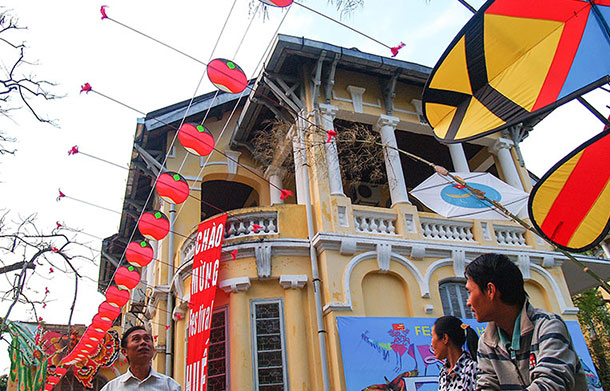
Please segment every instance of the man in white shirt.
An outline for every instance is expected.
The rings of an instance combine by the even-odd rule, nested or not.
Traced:
[[[112,380],[103,387],[101,391],[176,391],[181,391],[181,386],[172,378],[154,371],[151,366],[151,362],[154,355],[154,347],[152,335],[147,332],[145,328],[141,326],[134,326],[127,330],[123,335],[121,342],[121,351],[126,357],[129,363],[129,367],[126,373]]]

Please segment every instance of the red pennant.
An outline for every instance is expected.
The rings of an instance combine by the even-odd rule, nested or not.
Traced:
[[[333,136],[334,138],[337,134],[338,133],[334,130],[327,130],[326,132],[328,137],[327,138],[326,143],[329,143],[332,139]]]
[[[92,89],[91,85],[88,82],[81,86],[81,88],[80,93],[85,92],[87,93],[91,91]]]
[[[60,199],[65,197],[66,195],[59,189],[58,188],[59,193],[58,198],[57,196],[56,201],[60,201]]]
[[[49,272],[49,273],[53,273],[54,271],[53,267],[50,267]]]
[[[157,342],[158,338],[158,335],[154,335],[153,337],[155,342]]]
[[[166,325],[165,328],[166,331],[169,330],[170,326],[168,325]]]
[[[55,247],[51,247],[51,251],[56,253],[59,252],[59,251],[60,250]]]
[[[236,260],[236,255],[238,254],[238,250],[236,249],[234,249],[231,253],[232,259],[235,260]]]
[[[73,146],[68,152],[69,157],[70,155],[74,155],[78,153],[79,151],[77,146],[75,146],[77,145]]]
[[[39,322],[42,322],[43,320],[42,316],[41,318],[40,316],[38,319]]]
[[[105,9],[109,6],[105,5],[102,5],[100,9],[101,16],[101,20],[108,18],[107,14]]]
[[[261,226],[257,224],[253,224],[252,226],[252,230],[256,233],[258,233],[258,231],[262,229],[262,226]]]
[[[42,308],[45,309],[47,305],[46,302],[43,302]]]
[[[283,189],[282,191],[281,189],[280,199],[283,200],[289,197],[294,196],[293,192],[289,190],[285,189]]]
[[[406,46],[405,45],[402,41],[398,46],[392,47],[390,49],[392,53],[392,57],[394,57],[398,54],[399,50]]]
[[[50,292],[48,288],[49,287],[45,287],[45,295],[48,295]]]
[[[62,226],[62,224],[61,223],[57,221],[56,223],[57,229],[61,228]]]
[[[178,313],[175,317],[176,317],[176,320],[181,320],[182,316],[183,315]]]

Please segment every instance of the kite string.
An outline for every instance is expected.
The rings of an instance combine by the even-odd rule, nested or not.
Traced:
[[[509,218],[537,236],[553,247],[555,250],[560,252],[577,265],[582,268],[582,270],[591,276],[599,282],[604,290],[610,293],[610,287],[598,274],[591,270],[578,260],[570,253],[558,247],[551,241],[545,237],[538,234],[531,225],[512,213],[497,201],[492,200],[487,197],[485,193],[468,185],[464,180],[450,173],[443,167],[428,161],[418,156],[393,146],[385,145],[385,147],[394,149],[413,159],[428,165],[441,175],[450,177],[455,182],[463,186],[471,192],[473,196],[484,200],[493,205],[500,211]]]
[[[284,15],[277,27],[267,47],[255,68],[254,75],[261,70],[259,70],[273,43],[273,39],[277,34],[288,14],[289,9]],[[223,152],[214,148],[218,152],[247,170],[256,176],[263,179],[264,181],[280,190],[280,188],[248,167],[239,163],[237,160]],[[220,141],[239,104],[244,95],[246,88],[240,95],[229,116],[225,123],[218,138]],[[211,157],[210,153],[202,166],[197,176],[199,178],[201,176]],[[184,206],[182,204],[176,215],[177,219]],[[253,19],[260,7],[257,7],[254,14]],[[237,54],[236,50],[235,57]],[[247,31],[249,30],[249,25]]]
[[[198,83],[186,109],[183,119],[181,120],[180,127],[184,122],[190,109],[208,68],[204,68],[204,71]],[[221,31],[218,36],[210,56],[210,60],[217,47],[229,19],[234,9],[237,0],[234,0],[232,5],[226,18]],[[144,205],[145,206],[147,205],[154,191],[158,179],[162,172],[161,170],[157,176],[157,177],[152,185]],[[171,142],[168,150],[171,150],[179,133],[176,132]],[[115,269],[104,292],[109,288],[116,272],[116,269]],[[137,225],[132,231],[128,242],[131,242],[137,229]],[[169,155],[166,153],[161,166],[164,167]],[[125,255],[126,247],[118,263],[121,264]],[[144,212],[144,207],[140,214],[140,219]]]

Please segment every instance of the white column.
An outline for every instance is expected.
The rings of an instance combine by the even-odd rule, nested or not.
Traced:
[[[510,151],[510,149],[514,144],[512,140],[503,138],[499,138],[491,148],[490,146],[490,151],[497,156],[505,181],[512,186],[518,189],[523,190],[522,184]]]
[[[330,189],[331,194],[336,195],[345,195],[343,189],[340,167],[338,153],[335,139],[331,138],[330,142],[325,143],[325,148]],[[326,104],[319,104],[319,110],[321,114],[322,126],[324,130],[334,130],[334,126],[333,122],[338,110],[337,106]]]
[[[284,202],[281,198],[281,191],[283,188],[283,184],[282,179],[283,175],[283,171],[281,168],[274,166],[269,166],[265,172],[265,179],[269,180],[270,194],[270,204],[283,204]]]
[[[395,134],[395,129],[399,122],[399,118],[386,115],[381,115],[376,125],[376,129],[380,132],[382,144],[387,145],[384,148],[384,153],[386,168],[392,203],[392,206],[399,203],[405,203],[410,204],[408,199],[406,185],[400,159],[399,153],[397,150],[397,144]]]
[[[306,202],[304,182],[304,176],[305,152],[304,148],[301,145],[298,136],[294,136],[293,139],[293,153],[295,169],[295,185],[297,194],[296,195],[297,204],[304,205]],[[300,118],[297,122],[297,127],[301,127]],[[299,134],[299,130],[297,128],[297,135]]]
[[[448,146],[450,153],[455,172],[470,172],[468,162],[466,156],[464,152],[463,145],[457,143],[455,144],[448,144]]]

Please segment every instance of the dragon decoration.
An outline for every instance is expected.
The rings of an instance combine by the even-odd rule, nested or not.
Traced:
[[[74,326],[62,332],[65,326],[46,326],[41,324],[37,326],[28,323],[12,322],[7,321],[8,331],[12,339],[9,351],[11,363],[10,380],[17,384],[19,391],[34,389],[41,389],[49,375],[53,375],[59,366],[62,359],[75,347],[85,330],[85,326]],[[94,352],[85,360],[80,361],[72,366],[73,377],[86,388],[93,388],[94,379],[101,368],[113,366],[119,357],[120,345],[118,333],[110,329]]]

